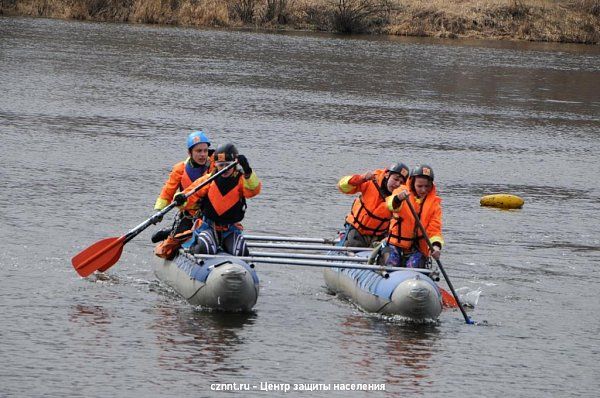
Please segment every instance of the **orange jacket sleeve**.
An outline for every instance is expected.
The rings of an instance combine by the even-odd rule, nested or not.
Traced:
[[[343,177],[339,180],[337,186],[340,192],[350,195],[355,194],[359,192],[364,192],[369,181],[364,179],[363,175],[356,174]]]
[[[162,189],[159,197],[166,200],[171,203],[173,197],[179,188],[185,167],[185,160],[174,165],[169,175],[169,176]]]
[[[432,203],[432,207],[430,216],[427,221],[425,228],[432,244],[436,243],[443,247],[444,243],[442,232],[442,214],[441,199],[437,196],[435,203]]]

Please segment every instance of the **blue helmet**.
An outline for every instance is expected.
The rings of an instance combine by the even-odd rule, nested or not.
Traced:
[[[202,143],[206,143],[210,148],[210,141],[208,137],[203,131],[200,130],[192,132],[188,137],[187,140],[187,144],[188,150],[190,150],[197,144]]]

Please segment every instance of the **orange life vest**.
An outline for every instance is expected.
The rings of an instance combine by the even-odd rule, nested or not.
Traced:
[[[425,255],[429,255],[429,247],[410,210],[406,203],[402,202],[399,208],[394,210],[389,228],[387,241],[390,244],[400,248],[405,252],[409,252],[416,249]],[[435,183],[431,190],[423,200],[416,199],[416,194],[411,191],[411,194],[407,200],[410,200],[424,227],[432,243],[437,243],[443,246],[442,227],[442,217],[441,198],[437,196]],[[392,194],[393,196],[406,189],[411,186],[411,180],[409,179],[406,186],[404,185],[396,189]]]
[[[202,174],[192,177],[188,171],[188,167],[192,165],[187,166],[190,161],[189,158],[184,161],[178,163],[174,165],[171,172],[160,193],[160,197],[170,202],[172,201],[173,197],[177,191],[182,191],[189,187],[193,182],[204,175],[208,174],[214,170],[214,163],[209,159],[207,160],[208,166]]]
[[[224,177],[220,176],[188,198],[186,209],[194,207],[199,201],[203,216],[218,224],[225,225],[238,223],[244,218],[246,203],[245,199],[255,196],[261,191],[261,183],[253,172],[249,180],[245,178],[237,170],[231,177]],[[205,175],[189,187],[185,192],[193,190],[195,186],[211,176]]]
[[[355,191],[361,191],[360,196],[354,200],[351,211],[346,218],[346,222],[353,226],[360,234],[367,236],[384,236],[388,230],[392,212],[389,210],[385,201],[385,195],[383,191],[383,186],[386,170],[380,169],[374,171],[375,181],[371,180],[363,182],[357,186]]]

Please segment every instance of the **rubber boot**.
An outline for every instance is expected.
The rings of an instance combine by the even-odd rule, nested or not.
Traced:
[[[151,239],[152,243],[157,243],[162,241],[166,239],[170,234],[172,230],[171,228],[165,228],[160,230],[159,230],[152,235]]]

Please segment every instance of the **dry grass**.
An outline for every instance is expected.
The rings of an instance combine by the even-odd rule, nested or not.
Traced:
[[[577,42],[593,44],[600,44],[600,20],[596,10],[600,5],[600,1],[568,2],[535,0],[523,1],[511,0],[457,1],[451,2],[439,0],[403,2],[406,6],[396,15],[396,19],[389,24],[387,33],[401,35],[451,37],[501,38],[542,41],[565,42]],[[589,3],[584,6],[576,3]]]
[[[0,14],[41,16],[58,18],[142,23],[173,24],[190,26],[255,27],[271,29],[301,29],[331,31],[350,33],[364,32],[369,33],[416,36],[491,38],[600,44],[600,0],[376,0],[0,0]]]

